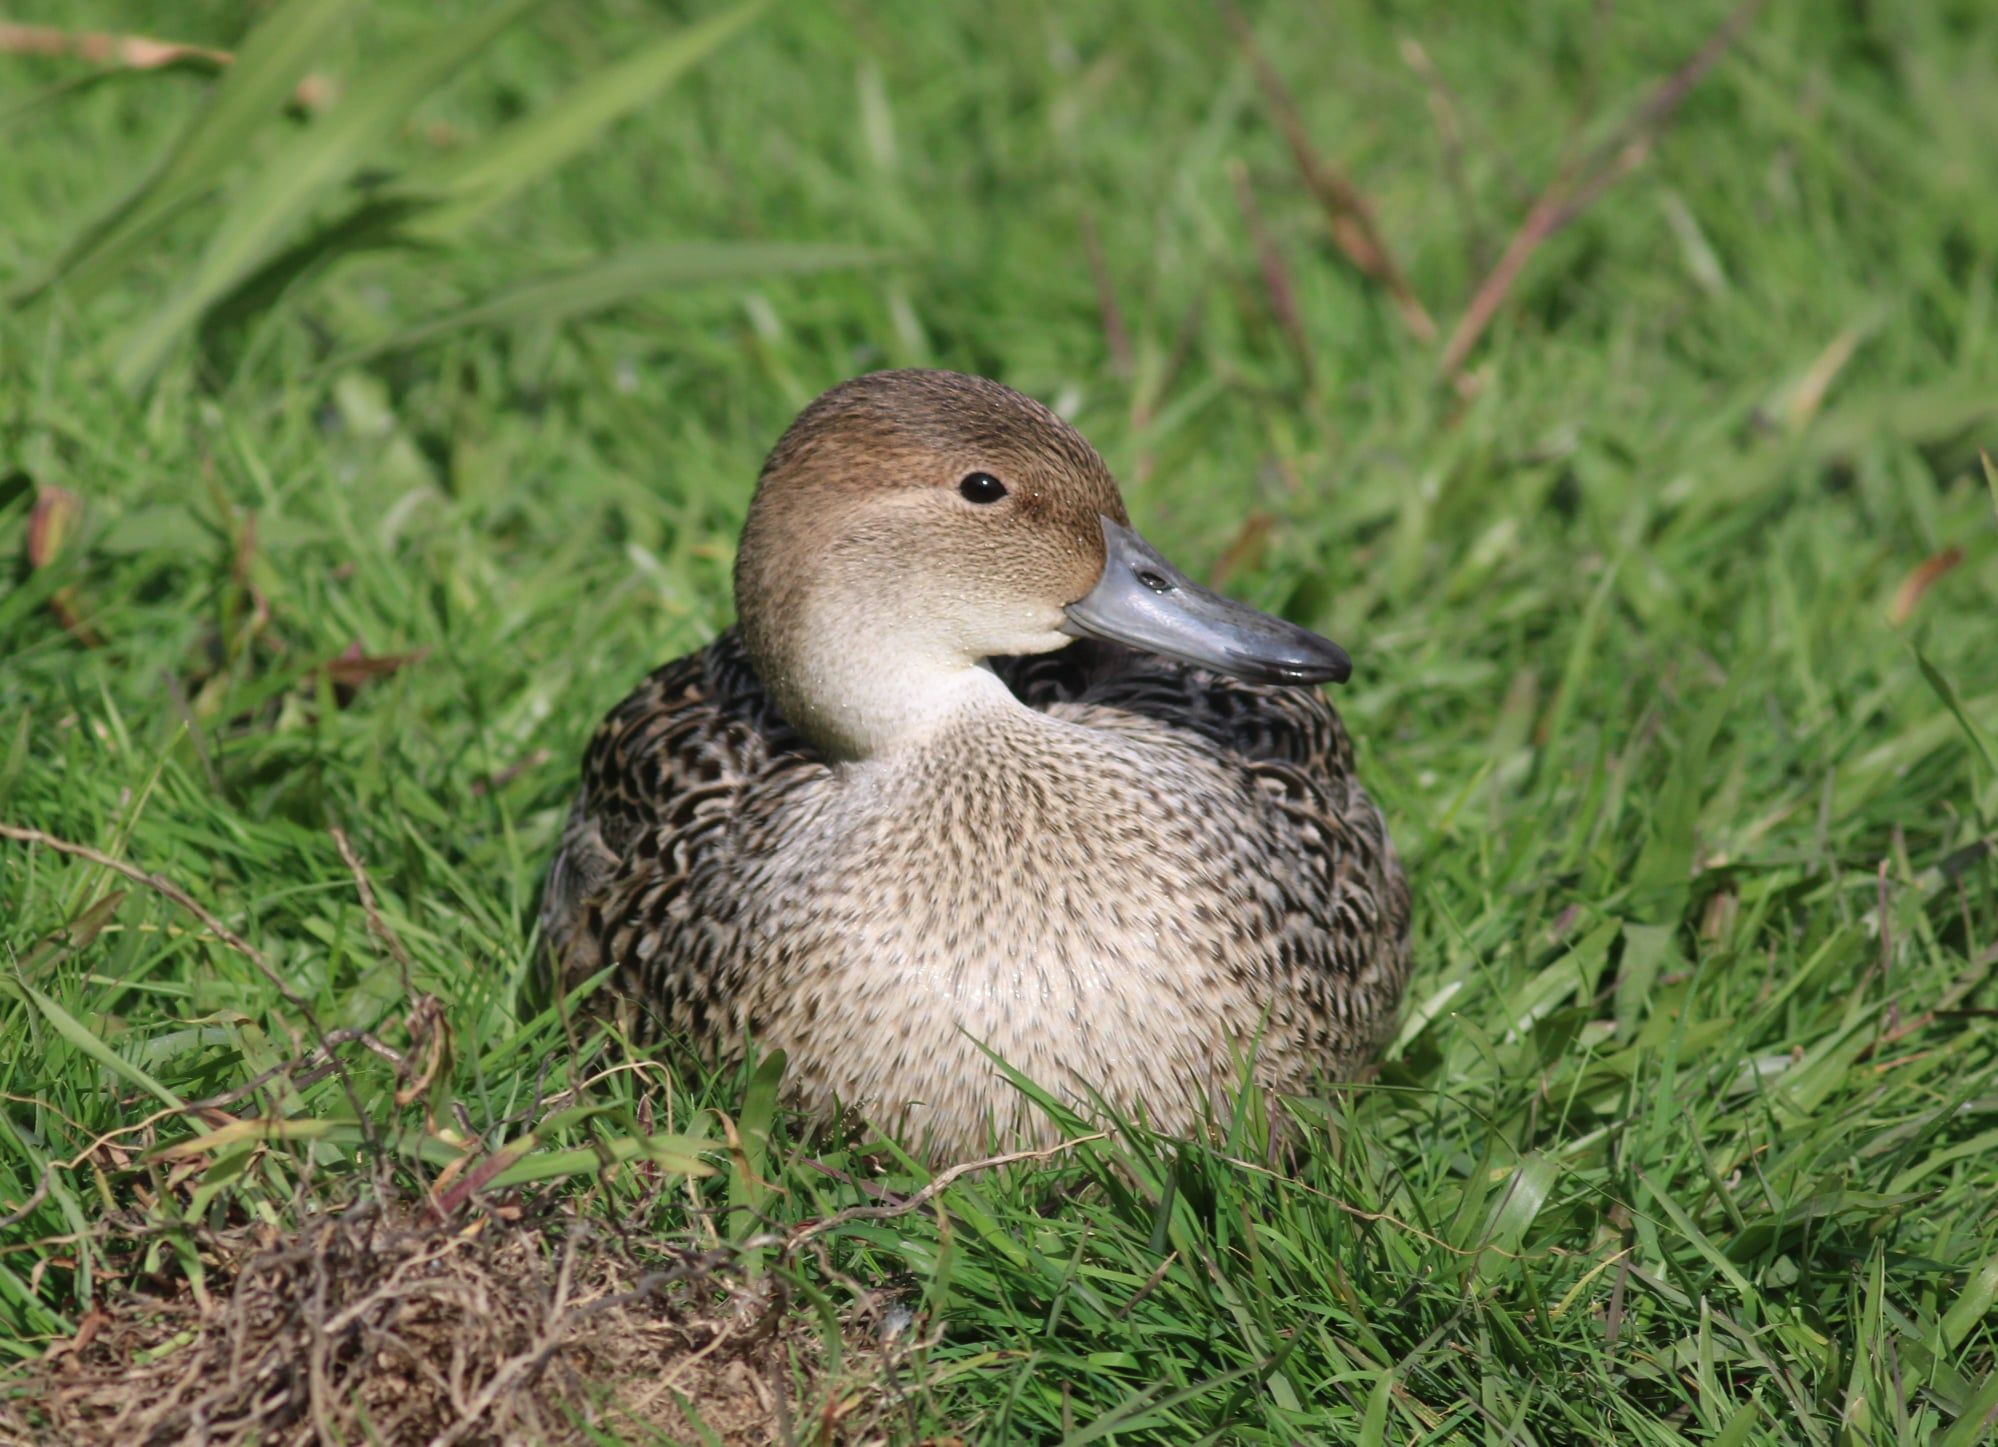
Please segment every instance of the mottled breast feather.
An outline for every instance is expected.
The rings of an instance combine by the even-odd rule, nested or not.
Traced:
[[[567,986],[611,967],[614,999],[638,1004],[654,1032],[680,1037],[711,1059],[735,1059],[747,1038],[790,1052],[793,1101],[818,1116],[842,1102],[921,1137],[939,1158],[1047,1132],[978,1046],[987,1045],[1041,1083],[1081,1099],[1096,1089],[1169,1129],[1196,1129],[1206,1098],[1236,1081],[1245,1051],[1265,1085],[1295,1092],[1365,1064],[1388,1038],[1408,971],[1409,891],[1378,811],[1353,776],[1351,742],[1319,690],[1251,685],[1114,645],[1090,643],[994,666],[1042,722],[1010,734],[939,738],[932,756],[886,781],[855,765],[836,772],[775,714],[734,630],[654,673],[604,720],[588,749],[582,784],[545,891],[541,921],[555,975]]]

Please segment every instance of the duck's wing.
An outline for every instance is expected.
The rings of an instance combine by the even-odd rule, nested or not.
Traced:
[[[744,795],[787,767],[818,767],[803,741],[779,718],[750,665],[738,631],[730,629],[705,648],[660,667],[610,712],[596,730],[584,759],[582,780],[543,893],[541,924],[555,976],[567,984],[607,964],[605,923],[628,925],[629,903],[643,896],[659,902],[667,898],[689,852],[685,847],[737,812]]]
[[[1355,775],[1352,743],[1338,715],[1319,688],[1257,685],[1120,645],[1087,640],[1057,653],[999,662],[997,671],[1027,705],[1109,727],[1122,714],[1137,728],[1164,728],[1199,741],[1267,801],[1291,862],[1281,881],[1292,895],[1282,928],[1298,934],[1288,947],[1328,978],[1357,979],[1384,1001],[1398,997],[1409,967],[1410,894],[1382,815]]]
[[[997,661],[997,671],[1023,703],[1044,711],[1065,704],[1111,708],[1196,734],[1213,746],[1250,763],[1286,763],[1328,779],[1350,779],[1353,768],[1352,742],[1320,688],[1248,684],[1209,670],[1117,644],[1084,639],[1056,653]]]

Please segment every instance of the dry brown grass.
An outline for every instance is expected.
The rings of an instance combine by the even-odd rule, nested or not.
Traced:
[[[5,1386],[0,1405],[0,1440],[99,1444],[563,1443],[587,1441],[586,1425],[634,1441],[693,1439],[687,1407],[725,1443],[878,1441],[894,1404],[899,1346],[882,1347],[869,1293],[849,1320],[843,1370],[829,1371],[819,1331],[770,1279],[747,1280],[725,1252],[647,1252],[572,1217],[534,1223],[493,1213],[444,1223],[404,1207],[369,1204],[307,1216],[295,1230],[246,1226],[197,1236],[204,1278],[198,1287],[177,1272],[105,1294],[71,1338]],[[149,1243],[144,1229],[106,1225],[135,1256]]]

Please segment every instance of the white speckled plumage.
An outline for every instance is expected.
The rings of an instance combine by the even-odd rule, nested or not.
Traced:
[[[884,373],[844,385],[806,411],[767,463],[737,569],[742,628],[652,674],[599,728],[543,902],[543,930],[564,981],[614,965],[617,990],[709,1056],[731,1057],[747,1038],[788,1051],[793,1101],[819,1117],[842,1101],[949,1158],[1046,1131],[974,1040],[1048,1087],[1080,1100],[1096,1091],[1172,1130],[1190,1130],[1252,1049],[1259,1080],[1298,1091],[1370,1059],[1390,1027],[1408,969],[1408,891],[1378,811],[1355,780],[1346,733],[1318,689],[1250,683],[1105,641],[1069,642],[1061,615],[1106,574],[1103,520],[1125,520],[1108,472],[1079,436],[1040,406],[995,384],[945,373]],[[955,495],[956,479],[974,469],[1007,480],[1004,507],[976,507]]]

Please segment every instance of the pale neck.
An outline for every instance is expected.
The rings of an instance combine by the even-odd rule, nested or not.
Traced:
[[[831,758],[848,762],[883,758],[920,745],[946,726],[980,714],[1013,715],[1026,710],[986,664],[894,652],[884,657],[871,651],[825,647],[786,671],[784,680],[765,679],[786,719]]]

